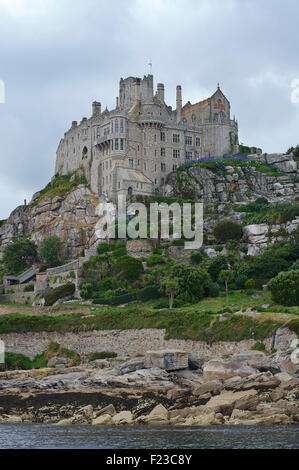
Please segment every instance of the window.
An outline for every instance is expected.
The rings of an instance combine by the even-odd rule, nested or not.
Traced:
[[[192,145],[192,136],[185,136],[185,144],[188,145]]]
[[[165,172],[166,170],[166,164],[165,163],[161,163],[161,171]]]
[[[111,133],[113,133],[113,120],[111,123]]]
[[[155,154],[154,152],[156,158],[157,154],[157,150],[155,148]]]
[[[144,150],[144,156],[146,156],[147,152],[145,147]]]
[[[111,140],[111,150],[113,150],[113,140]]]
[[[124,139],[121,138],[120,141],[120,150],[123,150],[124,148]]]
[[[120,182],[118,182],[118,187],[120,190]]]
[[[116,120],[115,123],[115,133],[118,133],[119,131],[119,127],[118,120]]]
[[[140,160],[138,160],[137,163],[138,167],[140,164]]]
[[[188,160],[192,159],[193,153],[190,151],[186,151],[186,160]]]
[[[161,157],[164,157],[165,155],[165,148],[161,148]]]
[[[146,141],[146,133],[144,131],[144,141]]]
[[[133,159],[129,159],[128,163],[129,167],[133,168]]]
[[[154,142],[158,141],[157,140],[157,135],[155,133],[154,138]]]
[[[112,161],[110,159],[110,168],[112,168]]]
[[[155,186],[157,183],[157,179],[155,177]]]
[[[119,139],[115,139],[115,150],[119,150]]]
[[[200,146],[201,145],[201,141],[200,137],[196,137],[196,146]]]
[[[98,126],[97,131],[97,137],[100,137],[101,133],[101,130]]]
[[[165,132],[161,132],[161,142],[165,142]]]
[[[180,150],[176,149],[173,149],[173,158],[180,158]]]
[[[144,170],[148,169],[147,168],[146,163],[144,163]]]
[[[122,119],[120,122],[120,133],[123,133],[124,131],[124,123]]]
[[[173,134],[173,143],[179,143],[180,141],[180,135],[178,134]]]
[[[174,172],[177,168],[177,165],[173,165],[173,167],[172,168]]]

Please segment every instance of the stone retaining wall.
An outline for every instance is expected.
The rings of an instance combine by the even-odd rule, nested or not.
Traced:
[[[78,334],[70,332],[38,332],[16,333],[1,334],[0,339],[5,342],[6,351],[10,352],[21,353],[31,358],[45,350],[51,342],[57,342],[64,347],[75,351],[81,355],[97,351],[114,351],[121,357],[142,354],[149,350],[174,349],[182,350],[201,356],[222,356],[228,354],[233,354],[250,350],[252,346],[257,342],[253,339],[244,340],[239,342],[218,342],[211,345],[203,341],[198,341],[174,339],[165,340],[165,329],[135,329],[133,330],[106,330],[85,332]],[[268,338],[264,341],[267,350],[271,348],[272,338]]]

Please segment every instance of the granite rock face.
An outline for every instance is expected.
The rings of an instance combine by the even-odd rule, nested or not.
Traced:
[[[145,356],[145,367],[148,368],[156,367],[170,371],[175,370],[184,369],[188,368],[188,355],[185,351],[171,350],[161,350],[159,351],[148,351]]]
[[[71,259],[79,255],[83,250],[92,246],[94,235],[94,227],[98,219],[96,215],[96,208],[98,204],[98,199],[85,185],[80,185],[73,191],[64,197],[57,196],[52,199],[48,198],[44,198],[40,203],[17,207],[11,214],[6,222],[0,229],[0,250],[4,248],[14,236],[21,236],[27,233],[31,234],[31,239],[40,244],[43,238],[56,235],[63,241],[66,248],[65,255]]]

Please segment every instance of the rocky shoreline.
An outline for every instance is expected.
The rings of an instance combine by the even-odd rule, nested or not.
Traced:
[[[0,423],[54,423],[62,425],[82,424],[86,425],[155,425],[200,426],[235,424],[260,425],[290,425],[299,423],[299,387],[298,340],[294,340],[289,349],[268,354],[256,351],[251,351],[221,358],[199,358],[182,351],[167,350],[153,352],[122,362],[118,360],[98,360],[75,367],[68,368],[58,360],[53,368],[24,371],[9,371],[0,373]]]

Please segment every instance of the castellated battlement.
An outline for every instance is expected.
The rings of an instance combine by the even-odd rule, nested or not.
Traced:
[[[182,88],[179,84],[176,88],[176,109],[174,110],[165,103],[165,85],[159,82],[154,93],[153,74],[140,78],[136,77],[120,78],[119,94],[116,98],[116,106],[114,110],[102,109],[101,102],[93,101],[90,118],[83,117],[80,122],[73,121],[69,130],[65,133],[58,146],[55,173],[66,174],[82,167],[93,191],[100,195],[104,194],[113,199],[119,194],[142,194],[147,195],[162,191],[168,175],[182,164],[186,162],[209,156],[221,157],[238,151],[238,122],[230,117],[230,104],[218,85],[213,96],[192,105],[189,100],[184,106],[182,100]]]

